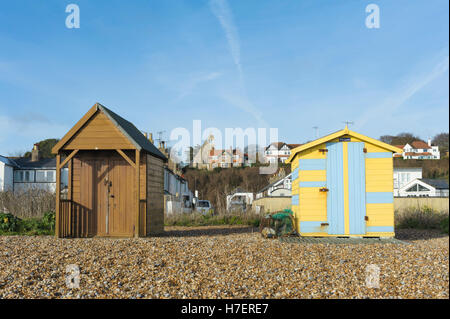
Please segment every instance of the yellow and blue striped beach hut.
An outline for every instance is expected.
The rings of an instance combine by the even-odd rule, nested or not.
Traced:
[[[295,226],[300,235],[307,236],[390,237],[394,236],[393,172],[393,153],[401,153],[402,150],[390,145],[352,131],[345,127],[345,129],[308,143],[293,149],[287,163],[291,163],[292,177],[292,211],[294,212]]]

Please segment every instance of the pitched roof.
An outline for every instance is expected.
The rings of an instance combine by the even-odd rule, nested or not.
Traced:
[[[410,145],[417,149],[427,149],[431,148],[428,144],[423,141],[416,140],[418,141],[413,141]]]
[[[437,189],[449,189],[449,186],[446,180],[438,179],[418,179],[421,181]]]
[[[0,155],[0,162],[2,162],[7,165],[14,167],[18,166],[17,165],[13,159],[6,157]]]
[[[303,145],[304,144],[285,144],[291,149],[293,149]]]
[[[78,130],[82,128],[87,121],[98,111],[103,112],[109,119],[138,150],[143,150],[155,156],[167,161],[167,157],[151,143],[133,124],[99,103],[96,103],[76,125],[56,144],[52,150],[53,153],[57,153],[69,140]]]
[[[286,161],[286,163],[290,163],[299,152],[306,150],[329,141],[342,136],[347,135],[357,138],[363,141],[368,142],[394,153],[401,153],[402,150],[389,144],[385,143],[358,133],[350,130],[347,127],[344,129],[336,132],[302,145],[292,150],[290,157]]]
[[[22,157],[20,158],[15,158],[14,161],[20,169],[56,169],[56,158],[44,158],[40,159],[37,161],[31,161],[31,157]]]
[[[266,147],[266,150],[270,148],[272,146],[274,146],[278,149],[276,150],[280,150],[284,145],[288,145],[286,143],[282,142],[274,142],[272,143]]]

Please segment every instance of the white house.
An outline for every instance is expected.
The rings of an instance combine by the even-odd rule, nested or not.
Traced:
[[[446,180],[424,179],[415,179],[404,185],[399,189],[399,195],[402,197],[449,197],[449,186]]]
[[[400,196],[399,193],[399,189],[413,180],[422,178],[422,168],[420,167],[404,167],[400,168],[394,168],[394,196]]]
[[[176,174],[171,170],[165,166],[164,171],[164,184],[165,212],[168,214],[176,213],[189,212],[192,210],[193,193],[189,190],[189,186],[187,180],[180,176]]]
[[[10,190],[15,191],[20,191],[30,189],[44,189],[53,192],[56,190],[56,158],[40,158],[39,154],[38,145],[35,145],[32,151],[32,157],[23,157],[13,158],[0,156],[0,191],[6,191]],[[68,184],[68,169],[64,168],[61,172],[61,186],[63,190]]]
[[[291,153],[291,149],[295,148],[301,145],[302,144],[287,144],[283,142],[274,142],[265,148],[264,157],[265,155],[265,162],[268,163],[274,163],[278,162],[278,160],[284,163],[289,157]]]
[[[409,143],[405,145],[397,145],[397,147],[403,149],[402,154],[396,153],[392,156],[397,157],[401,157],[404,159],[440,159],[439,147],[431,145],[431,141],[432,140],[428,139],[428,143],[421,141],[416,141]]]
[[[13,161],[6,157],[2,156],[0,156],[0,192],[1,192],[9,190],[13,190],[13,177],[14,167],[16,167],[16,165]]]
[[[262,198],[265,197],[291,197],[292,183],[291,179],[292,175],[292,172],[284,177],[266,186],[262,189],[257,192],[256,195],[256,199]]]

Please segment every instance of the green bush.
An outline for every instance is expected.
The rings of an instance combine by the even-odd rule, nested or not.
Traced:
[[[448,228],[448,212],[440,212],[433,209],[427,206],[423,206],[425,207],[404,209],[404,210],[395,212],[395,224],[396,228],[417,229],[442,229],[443,225],[445,224],[445,220],[447,220],[447,230]]]
[[[441,231],[444,233],[449,234],[449,217],[447,216],[448,217],[442,220],[440,225],[441,227]]]
[[[13,215],[9,213],[0,213],[0,231],[5,232],[13,232],[17,231],[20,225],[21,220]]]
[[[46,212],[42,218],[32,218],[22,219],[18,218],[11,214],[0,213],[0,235],[53,235],[55,227],[55,212]]]
[[[205,214],[205,215],[195,212],[188,214],[182,214],[170,215],[165,217],[165,226],[199,226],[222,225],[248,225],[258,227],[260,222],[260,216],[250,212],[248,213],[229,213]]]

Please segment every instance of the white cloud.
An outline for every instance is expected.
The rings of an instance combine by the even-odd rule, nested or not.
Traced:
[[[239,36],[237,28],[234,23],[232,13],[226,0],[211,0],[210,4],[212,11],[215,15],[219,21],[225,33],[229,47],[230,52],[233,58],[235,64],[238,70],[241,82],[243,78],[243,74],[241,62],[240,43]]]

